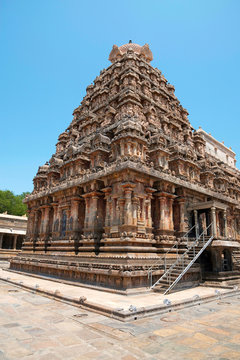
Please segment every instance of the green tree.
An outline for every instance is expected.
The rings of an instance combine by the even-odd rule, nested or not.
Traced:
[[[29,195],[29,192],[23,192],[23,193],[19,195],[15,195],[12,191],[8,190],[0,190],[0,213],[7,212],[8,214],[21,216],[22,215],[26,214],[27,210],[27,208],[26,204],[23,204],[23,200],[28,193]]]

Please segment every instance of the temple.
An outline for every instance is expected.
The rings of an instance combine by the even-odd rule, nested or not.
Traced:
[[[40,166],[34,180],[34,190],[25,200],[28,206],[28,222],[26,238],[23,245],[22,253],[11,260],[11,269],[40,274],[54,276],[88,285],[124,291],[149,287],[160,290],[169,291],[176,287],[193,286],[203,281],[233,281],[239,278],[240,220],[240,172],[236,167],[235,153],[201,129],[195,131],[188,120],[188,114],[174,94],[175,89],[158,69],[151,66],[153,55],[148,45],[141,46],[130,42],[119,47],[114,45],[108,59],[112,64],[101,72],[87,89],[82,102],[73,112],[73,120],[67,129],[59,136],[55,153],[45,165]]]
[[[21,249],[23,242],[25,238],[27,226],[27,216],[20,216],[10,215],[6,213],[0,213],[0,260],[8,260],[17,255]]]

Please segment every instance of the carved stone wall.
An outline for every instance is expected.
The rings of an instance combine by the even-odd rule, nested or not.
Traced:
[[[168,250],[177,242],[184,248],[183,235],[194,226],[200,232],[210,221],[214,221],[214,235],[219,238],[230,239],[240,241],[240,173],[238,169],[221,162],[206,151],[206,141],[202,133],[193,129],[188,119],[188,114],[174,94],[174,86],[168,83],[161,71],[151,66],[152,54],[148,45],[142,46],[130,43],[119,47],[114,46],[109,57],[112,64],[101,72],[91,85],[87,87],[86,94],[81,103],[73,112],[73,119],[68,128],[59,136],[55,152],[45,165],[40,166],[34,180],[34,191],[25,200],[28,205],[29,217],[27,235],[24,245],[22,258],[13,260],[12,267],[33,271],[40,271],[40,264],[36,265],[38,255],[42,264],[41,271],[60,276],[75,277],[82,281],[120,288],[125,288],[146,285],[147,279],[146,270],[152,262]],[[56,270],[55,266],[50,265],[56,255],[60,262],[73,257],[81,268]]]

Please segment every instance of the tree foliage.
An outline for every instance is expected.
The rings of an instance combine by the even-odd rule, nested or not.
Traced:
[[[2,213],[7,212],[8,214],[21,216],[27,213],[27,208],[26,204],[23,204],[23,200],[28,193],[29,195],[29,192],[23,192],[23,193],[19,195],[15,195],[12,191],[8,190],[0,190],[0,213]]]

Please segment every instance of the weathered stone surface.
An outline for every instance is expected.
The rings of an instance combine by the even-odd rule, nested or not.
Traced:
[[[39,168],[34,180],[34,192],[26,198],[29,214],[27,235],[22,254],[11,262],[11,268],[57,276],[68,279],[122,290],[147,286],[147,269],[177,243],[180,252],[185,250],[187,240],[182,236],[195,225],[195,230],[188,235],[193,238],[212,223],[211,232],[216,241],[221,241],[221,246],[209,247],[200,259],[200,263],[185,276],[184,280],[190,286],[199,282],[204,272],[228,271],[233,269],[232,248],[229,241],[236,243],[240,241],[240,173],[235,164],[235,154],[202,130],[194,131],[188,119],[188,114],[174,94],[174,86],[168,83],[161,71],[151,66],[152,54],[147,44],[143,46],[130,43],[119,47],[114,45],[109,57],[112,64],[101,72],[92,85],[87,87],[87,93],[79,107],[74,110],[72,124],[59,136],[55,153],[47,163]],[[161,262],[154,270],[154,279],[158,279],[164,270]],[[176,254],[173,248],[168,254],[169,261],[174,261]]]
[[[202,305],[183,309],[181,311],[168,313],[125,323],[91,312],[73,307],[68,304],[50,299],[46,302],[35,303],[36,296],[45,300],[39,295],[30,293],[6,283],[1,282],[0,291],[0,358],[12,360],[19,359],[29,360],[48,359],[73,360],[80,359],[84,360],[99,359],[110,360],[114,359],[125,360],[194,359],[240,359],[240,353],[239,316],[240,316],[239,295],[229,297],[223,301],[207,303]],[[16,328],[8,328],[1,326],[8,323],[16,323],[16,320],[20,325]],[[40,334],[31,330],[38,328],[44,329],[44,333]],[[17,293],[8,291],[18,289]],[[157,297],[162,295],[152,294]]]

